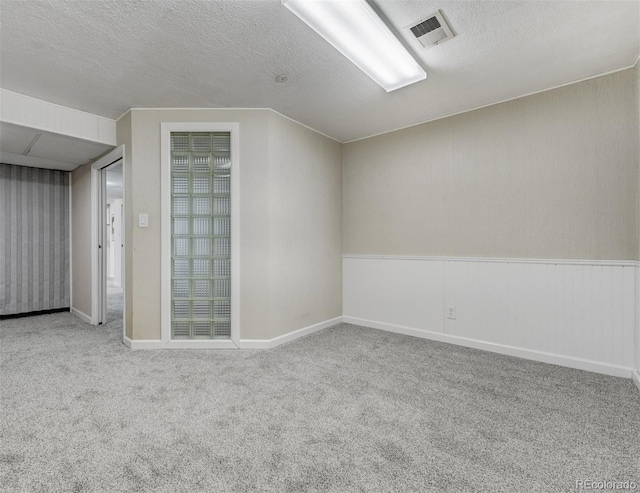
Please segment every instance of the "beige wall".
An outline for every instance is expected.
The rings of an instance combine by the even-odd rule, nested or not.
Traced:
[[[92,290],[91,277],[91,165],[87,164],[76,169],[71,173],[71,200],[72,234],[71,240],[72,246],[71,264],[72,268],[72,292],[71,307],[88,316],[92,316],[91,288]]]
[[[129,173],[125,172],[125,198],[133,228],[127,237],[128,271],[127,326],[132,339],[160,339],[160,123],[165,122],[240,122],[240,270],[240,317],[241,339],[264,339],[323,320],[325,315],[337,316],[342,312],[339,295],[319,294],[329,285],[339,294],[341,281],[340,272],[340,178],[339,173],[340,161],[339,144],[286,120],[282,122],[267,110],[131,110],[130,115],[130,131],[122,118],[118,123],[118,144],[124,143],[129,134],[131,155],[126,159]],[[316,265],[307,281],[311,284],[317,279],[320,285],[305,293],[291,293],[300,285],[282,286],[282,275],[288,276],[293,266],[299,267],[299,242],[288,243],[274,235],[290,238],[292,231],[301,226],[300,218],[315,205],[328,209],[318,214],[318,228],[326,233],[327,223],[333,221],[334,231],[304,258]],[[297,212],[290,223],[281,219],[273,211],[283,204]],[[311,177],[319,180],[318,190],[308,195],[291,192],[296,186],[308,190]],[[284,296],[290,293],[285,313],[281,304],[273,304],[272,289]],[[149,228],[137,228],[135,221],[139,213],[149,213]],[[326,196],[324,205],[317,203],[318,195],[330,187],[336,186],[334,193]],[[295,158],[298,162],[284,165],[280,158]],[[329,254],[334,255],[328,262],[323,256]],[[280,275],[279,280],[273,280],[273,275]],[[291,256],[289,264],[284,261]]]
[[[343,253],[533,258],[602,259],[632,259],[638,257],[638,145],[630,145],[638,140],[637,105],[629,104],[634,94],[634,70],[627,70],[607,76],[384,135],[343,145]]]
[[[341,225],[342,207],[341,162],[341,144],[274,113],[270,113],[269,196],[269,231],[270,339],[277,336],[342,315]]]

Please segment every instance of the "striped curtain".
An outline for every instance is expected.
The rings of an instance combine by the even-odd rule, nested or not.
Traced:
[[[70,271],[69,172],[0,164],[0,316],[70,307]]]

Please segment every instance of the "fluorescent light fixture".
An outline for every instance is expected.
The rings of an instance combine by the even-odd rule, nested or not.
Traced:
[[[426,78],[426,73],[365,0],[282,0],[282,4],[295,14],[388,92],[401,88]]]

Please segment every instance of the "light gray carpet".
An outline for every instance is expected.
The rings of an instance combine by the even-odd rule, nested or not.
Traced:
[[[2,410],[0,445],[0,490],[14,492],[91,492],[373,491],[527,492],[575,491],[575,479],[629,479],[640,483],[640,395],[629,379],[614,378],[348,325],[340,325],[268,351],[132,351],[122,345],[120,321],[95,329],[67,313],[0,321],[1,346]]]
[[[116,322],[121,322],[123,311],[123,292],[122,288],[116,287],[109,283],[107,289],[107,323]],[[121,324],[119,329],[122,329]]]

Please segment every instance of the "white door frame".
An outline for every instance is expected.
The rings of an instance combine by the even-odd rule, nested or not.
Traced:
[[[104,242],[104,233],[106,193],[106,187],[101,178],[104,169],[117,162],[122,165],[122,180],[123,192],[126,188],[124,146],[120,145],[116,148],[92,164],[91,175],[91,287],[92,299],[91,324],[96,325],[101,324],[106,312],[106,295],[104,291],[106,282],[106,246]],[[123,292],[123,341],[126,334],[126,284],[125,279],[127,266],[125,261],[125,257],[123,253],[122,258],[123,280],[122,284]],[[122,224],[122,245],[125,245],[125,228]],[[125,218],[127,206],[123,193],[123,209]]]
[[[238,348],[240,334],[240,221],[239,122],[218,123],[206,122],[162,122],[161,127],[161,339],[163,348]],[[171,132],[230,132],[231,140],[231,293],[231,338],[227,340],[171,340],[171,145],[170,136]]]

